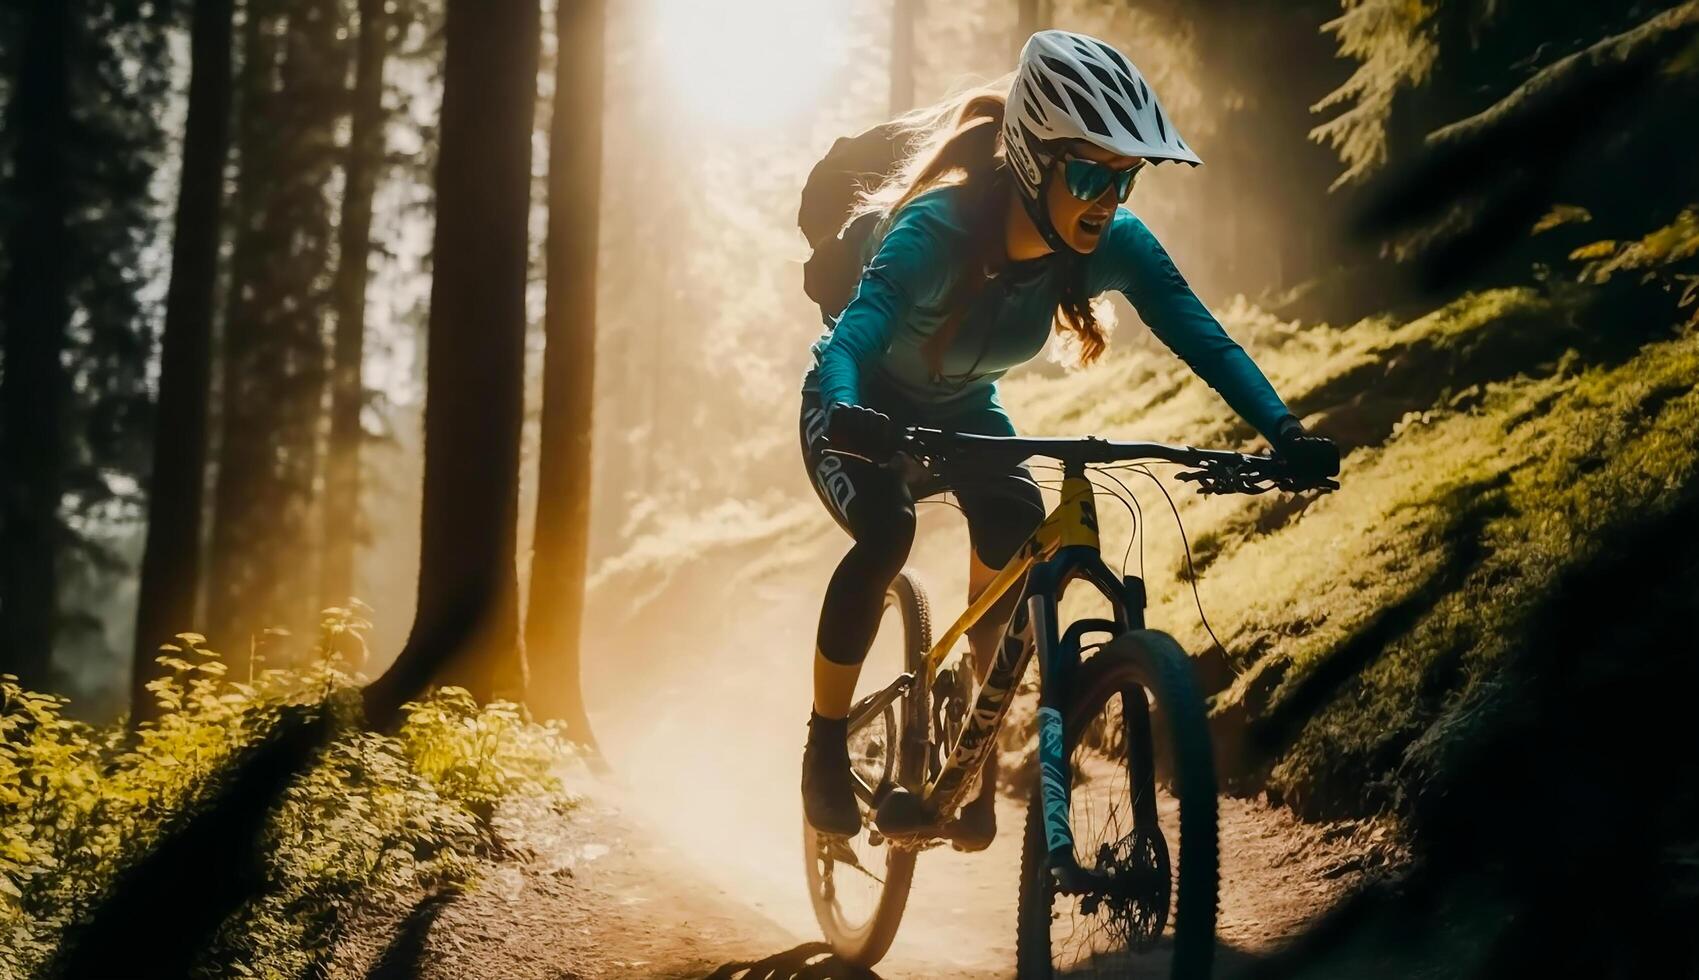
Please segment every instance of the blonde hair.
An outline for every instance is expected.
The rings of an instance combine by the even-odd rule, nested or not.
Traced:
[[[962,186],[967,193],[966,217],[973,245],[962,258],[962,271],[946,305],[950,312],[945,322],[922,347],[934,376],[942,378],[942,356],[958,332],[962,318],[989,276],[998,273],[1007,262],[1002,224],[1014,183],[1005,160],[1002,133],[1007,93],[1016,75],[1011,73],[1003,78],[956,94],[933,105],[912,110],[895,119],[896,139],[908,142],[911,149],[890,176],[860,192],[849,220],[874,212],[881,215],[877,234],[882,234],[900,210],[924,192],[943,186]],[[1106,348],[1107,336],[1086,293],[1084,256],[1066,255],[1062,293],[1053,320],[1053,329],[1069,341],[1081,365],[1095,361]]]

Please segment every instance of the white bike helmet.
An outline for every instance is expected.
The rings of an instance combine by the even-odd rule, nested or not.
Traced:
[[[1058,30],[1044,30],[1031,36],[1021,51],[1017,73],[1007,101],[1003,129],[1006,156],[1031,217],[1053,249],[1071,251],[1052,226],[1043,200],[1057,152],[1052,141],[1081,139],[1119,155],[1143,157],[1154,162],[1176,160],[1199,166],[1202,161],[1180,136],[1137,68],[1110,45],[1089,36]]]

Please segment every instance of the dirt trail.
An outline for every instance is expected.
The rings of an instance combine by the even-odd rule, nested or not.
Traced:
[[[808,704],[814,620],[830,561],[800,564],[806,571],[773,576],[738,605],[711,608],[656,608],[645,616],[645,637],[610,640],[587,657],[585,682],[593,720],[618,784],[570,783],[587,797],[571,818],[534,820],[518,833],[530,859],[496,867],[478,892],[398,911],[365,942],[390,945],[395,971],[372,970],[383,952],[373,947],[345,957],[339,977],[533,978],[676,977],[770,978],[859,976],[827,958],[805,889],[797,782]],[[1365,841],[1355,826],[1317,827],[1253,802],[1223,799],[1220,976],[1293,935],[1351,886]],[[1023,807],[1006,799],[999,807],[1000,838],[985,852],[968,856],[943,848],[923,853],[901,932],[874,977],[948,980],[1013,976],[1016,892]],[[928,565],[935,598],[965,594],[962,535],[928,537],[912,560]],[[863,676],[865,690],[896,675],[902,662],[895,649],[876,644]]]
[[[524,822],[514,843],[524,858],[493,866],[478,891],[430,900],[370,925],[367,949],[350,948],[335,976],[377,978],[415,976],[445,980],[562,980],[566,978],[741,978],[911,977],[944,980],[1013,977],[1015,892],[1022,808],[1007,799],[1000,804],[1000,839],[984,853],[966,856],[943,848],[923,854],[901,932],[891,952],[873,973],[854,971],[831,958],[814,925],[803,884],[799,831],[779,849],[784,855],[773,867],[704,863],[702,855],[674,842],[618,787],[598,786],[567,819],[536,817]],[[1226,976],[1276,947],[1337,900],[1356,878],[1363,836],[1352,825],[1312,826],[1258,803],[1222,800],[1222,905],[1218,975]],[[791,887],[772,890],[767,882],[788,878]]]

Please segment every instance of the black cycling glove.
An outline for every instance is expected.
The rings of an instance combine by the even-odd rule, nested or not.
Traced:
[[[879,411],[861,405],[837,404],[828,411],[826,426],[827,446],[880,463],[888,461],[901,447],[902,430],[890,417]]]
[[[1278,425],[1274,446],[1277,454],[1288,461],[1297,475],[1307,478],[1318,479],[1338,475],[1340,467],[1340,455],[1337,445],[1328,437],[1307,432],[1297,416],[1287,415]]]

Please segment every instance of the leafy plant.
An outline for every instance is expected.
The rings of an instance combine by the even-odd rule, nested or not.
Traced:
[[[148,686],[161,708],[160,718],[129,734],[121,723],[99,728],[64,717],[65,699],[25,690],[8,674],[0,682],[0,976],[24,976],[48,962],[69,926],[98,907],[120,873],[148,852],[170,824],[218,789],[240,752],[270,731],[285,705],[320,704],[338,720],[335,737],[320,750],[311,769],[293,784],[266,829],[264,885],[226,922],[199,967],[208,976],[300,977],[317,968],[339,926],[357,911],[399,902],[423,888],[470,885],[495,843],[490,818],[502,801],[523,797],[570,805],[557,771],[573,752],[556,727],[534,723],[513,703],[478,706],[464,690],[444,688],[411,705],[399,736],[376,734],[359,727],[357,678],[345,669],[345,653],[364,650],[362,607],[325,611],[312,666],[293,670],[265,669],[240,682],[227,677],[224,663],[199,634],[180,634],[157,659],[170,673]]]
[[[1677,295],[1677,308],[1693,310],[1687,322],[1699,326],[1699,209],[1690,207],[1683,210],[1668,224],[1632,241],[1601,240],[1582,247],[1571,253],[1570,258],[1583,263],[1579,278],[1584,282],[1602,284],[1621,274],[1638,273],[1640,283],[1660,286]]]

